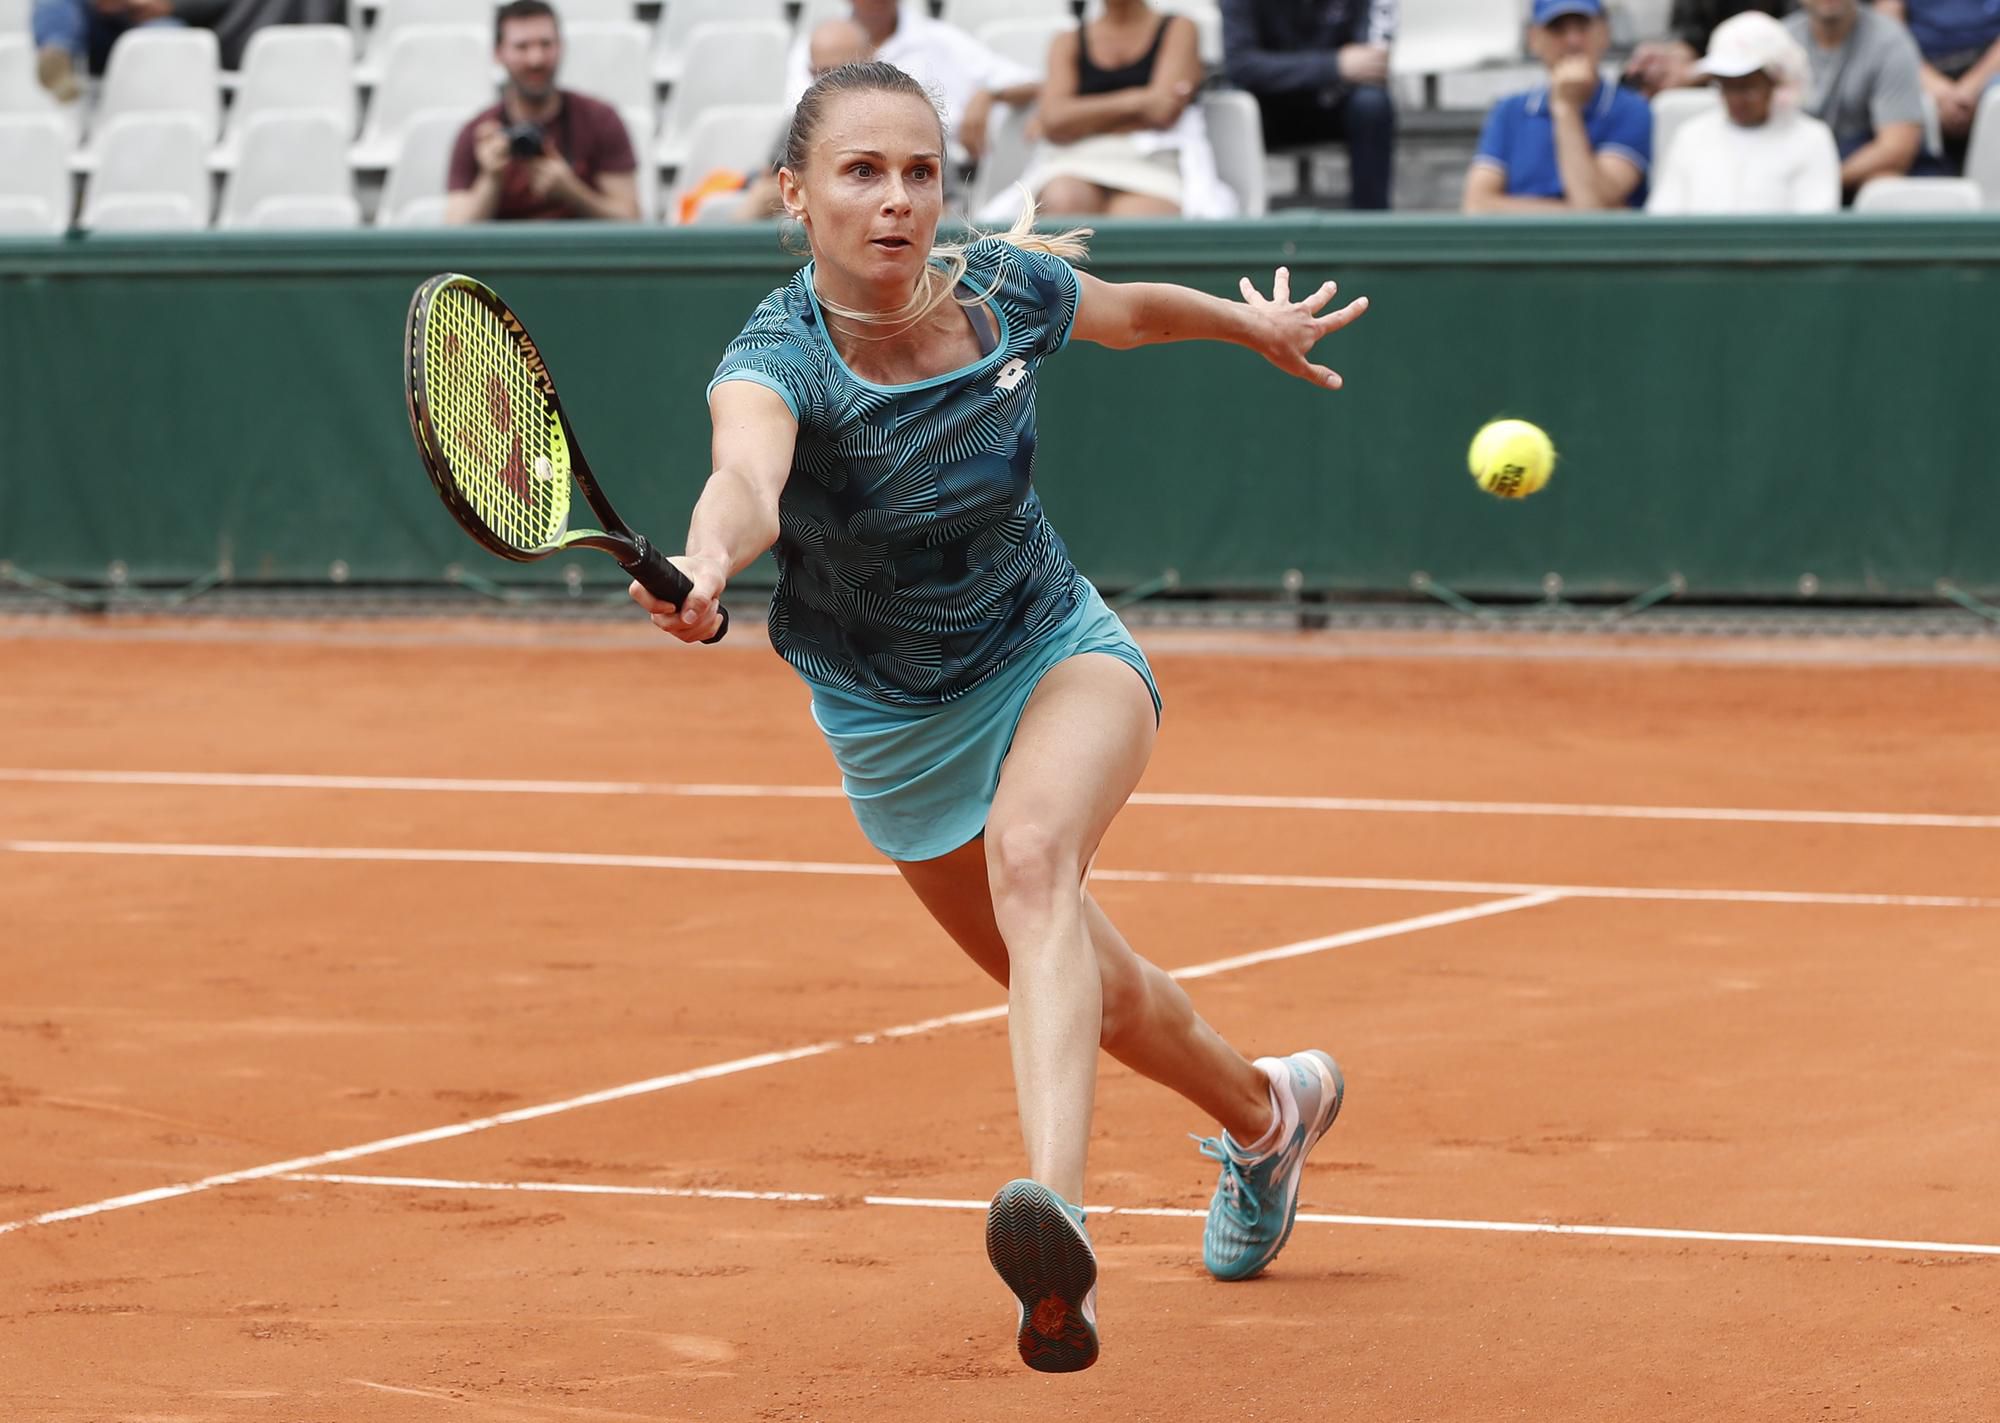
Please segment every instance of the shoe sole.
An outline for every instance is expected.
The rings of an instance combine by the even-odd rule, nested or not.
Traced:
[[[1320,1105],[1304,1146],[1286,1179],[1284,1201],[1286,1221],[1285,1228],[1274,1247],[1253,1269],[1240,1273],[1219,1273],[1210,1265],[1210,1273],[1216,1280],[1232,1283],[1254,1278],[1270,1265],[1288,1242],[1296,1222],[1297,1202],[1305,1160],[1337,1118],[1344,1100],[1344,1077],[1336,1061],[1322,1050],[1309,1050],[1299,1055],[1310,1060],[1321,1080]]]
[[[1097,1329],[1083,1313],[1083,1304],[1096,1284],[1097,1268],[1093,1253],[1054,1193],[1039,1184],[1025,1180],[1008,1183],[989,1207],[986,1234],[987,1257],[1020,1306],[1016,1343],[1023,1362],[1036,1371],[1055,1373],[1074,1372],[1091,1367],[1099,1357]]]

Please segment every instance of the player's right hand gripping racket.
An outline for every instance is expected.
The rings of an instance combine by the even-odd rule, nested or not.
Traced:
[[[687,577],[643,537],[624,524],[597,484],[558,400],[553,379],[526,327],[490,287],[465,275],[445,273],[427,279],[414,294],[406,327],[406,393],[412,433],[430,478],[452,515],[477,542],[502,558],[535,561],[572,546],[597,549],[612,555],[629,574],[656,597],[680,607],[693,590]],[[604,529],[568,528],[572,478]],[[726,635],[729,615],[721,609],[721,624],[711,643]]]

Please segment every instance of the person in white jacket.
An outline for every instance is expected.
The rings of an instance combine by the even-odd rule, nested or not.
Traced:
[[[1800,110],[1809,74],[1807,54],[1776,19],[1751,10],[1727,20],[1713,32],[1709,51],[1696,70],[1719,86],[1724,106],[1683,123],[1662,160],[1648,204],[1648,212],[1667,215],[1732,215],[1836,212],[1841,206],[1840,155],[1830,128]]]

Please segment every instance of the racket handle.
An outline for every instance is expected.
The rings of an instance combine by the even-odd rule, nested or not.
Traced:
[[[619,560],[622,567],[656,598],[681,606],[694,588],[685,575],[641,535],[633,535],[635,552],[632,558]],[[720,626],[713,636],[704,640],[704,645],[718,643],[727,635],[729,624],[729,614],[727,608],[719,608]]]

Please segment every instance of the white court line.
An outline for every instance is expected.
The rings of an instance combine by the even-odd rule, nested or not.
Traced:
[[[333,847],[151,842],[0,840],[0,853],[345,862],[440,863],[612,868],[669,871],[892,878],[898,873],[889,863],[774,860],[567,852],[377,847]],[[1393,892],[1466,896],[1553,895],[1564,899],[1921,908],[2000,909],[2000,899],[1992,897],[1678,887],[1617,886],[1409,878],[1168,871],[1096,868],[1091,878],[1104,882]]]
[[[1741,1244],[1761,1244],[2000,1257],[2000,1245],[1861,1237],[1524,1222],[1376,1216],[1299,1212],[1298,1222],[1324,1225],[1518,1234],[1539,1234]],[[857,1202],[870,1206],[984,1212],[988,1201],[868,1195],[853,1197],[822,1193],[630,1186],[550,1182],[495,1182],[413,1177],[291,1173],[282,1180],[419,1190],[512,1192],[796,1203]],[[1119,1215],[1179,1219],[1205,1219],[1206,1211],[1185,1208],[1127,1207],[1090,1204],[1087,1211],[1093,1216]]]
[[[1138,792],[1129,803],[1152,807],[1284,810],[1324,812],[1574,818],[1912,828],[2000,829],[2000,815],[1561,803],[1158,792]],[[0,768],[0,780],[27,783],[406,792],[759,799],[842,799],[838,786],[566,780],[532,780],[257,773]]]
[[[1007,1011],[1003,1005],[711,1065],[555,1101],[331,1151],[164,1186],[0,1224],[0,1235],[32,1227],[92,1216],[241,1183],[287,1175],[414,1146],[456,1138],[504,1126],[829,1053],[844,1048],[1002,1017]],[[1536,894],[1482,903],[1324,936],[1219,962],[1235,968],[1370,942],[1536,907],[1552,902],[1555,895]],[[1174,977],[1197,977],[1224,969],[1210,963],[1173,970]]]

